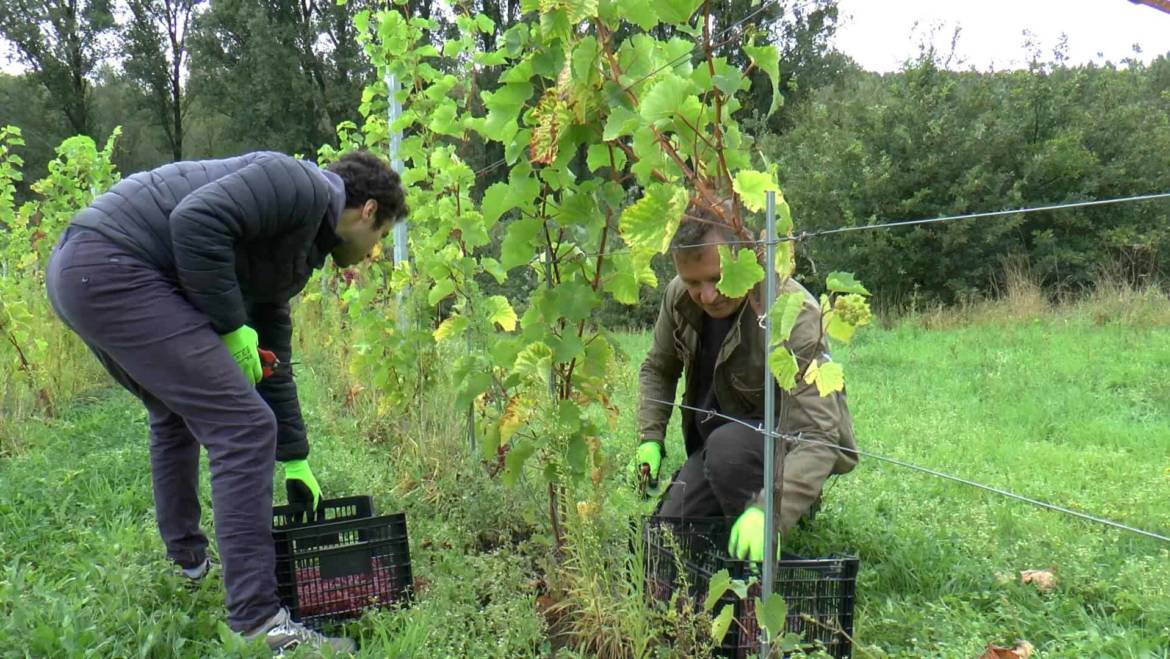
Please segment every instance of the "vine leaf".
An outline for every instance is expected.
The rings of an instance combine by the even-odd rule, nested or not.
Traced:
[[[506,332],[512,332],[516,327],[518,318],[516,313],[507,298],[502,295],[495,295],[486,299],[484,303],[485,309],[485,314],[489,321],[497,325]]]
[[[627,20],[637,25],[644,30],[648,31],[655,27],[659,22],[659,18],[655,10],[654,3],[648,2],[618,2],[617,5],[621,16]]]
[[[773,330],[773,342],[786,342],[790,337],[804,304],[804,294],[798,291],[784,294],[775,300],[769,314]]]
[[[553,355],[552,349],[546,344],[542,342],[535,342],[523,348],[517,356],[513,366],[512,373],[528,380],[538,380],[546,382],[551,368]]]
[[[653,288],[658,285],[657,278],[651,264],[651,255],[645,252],[633,253],[616,253],[611,257],[614,271],[604,284],[604,290],[612,294],[615,300],[622,304],[633,305],[638,303],[640,283]]]
[[[721,609],[719,614],[712,622],[712,637],[715,642],[721,644],[729,629],[733,621],[734,609],[734,605],[730,604],[725,604]]]
[[[772,88],[772,100],[768,112],[768,116],[774,113],[782,104],[783,100],[778,87],[780,77],[779,72],[779,53],[774,45],[758,46],[744,46],[744,50],[754,65],[767,74],[770,80]]]
[[[519,441],[509,450],[505,459],[505,468],[503,476],[504,483],[509,486],[514,486],[518,480],[524,464],[527,460],[536,450],[536,446],[528,441]],[[501,431],[501,439],[504,434]]]
[[[651,185],[641,199],[624,209],[619,220],[619,230],[626,243],[636,250],[646,251],[654,253],[664,253],[669,247],[670,241],[679,225],[689,199],[686,190],[680,186],[660,183]]]
[[[673,118],[675,114],[684,104],[691,90],[691,82],[673,73],[668,73],[659,78],[650,90],[642,99],[640,105],[640,116],[648,122],[657,124]]]
[[[552,290],[552,294],[548,297],[550,307],[545,310],[546,318],[553,318],[562,317],[571,322],[578,322],[589,318],[597,301],[596,293],[589,285],[580,280],[573,280],[564,283]]]
[[[535,164],[550,165],[557,159],[561,136],[571,122],[571,116],[564,101],[555,89],[549,88],[531,115],[535,126],[531,133],[529,145],[529,159]]]
[[[780,387],[787,391],[792,390],[795,386],[799,368],[795,355],[785,347],[778,345],[773,347],[768,359],[770,369]]]
[[[829,290],[836,293],[851,294],[870,295],[869,291],[858,281],[852,273],[844,272],[831,272],[826,279],[826,285]]]
[[[845,321],[837,311],[830,311],[827,315],[825,333],[833,340],[845,343],[850,343],[852,338],[856,331],[857,327]]]
[[[839,363],[828,361],[819,364],[815,359],[806,371],[804,381],[808,384],[815,384],[821,397],[825,397],[832,393],[842,391],[844,387],[843,369]]]
[[[656,5],[660,20],[667,23],[678,24],[688,23],[691,17],[701,4],[703,4],[703,0],[660,0]]]
[[[728,569],[722,569],[715,573],[709,580],[708,592],[704,604],[704,609],[709,612],[713,611],[715,606],[723,595],[731,586],[732,581]]]
[[[543,227],[543,222],[537,218],[525,218],[516,221],[509,225],[501,248],[501,264],[505,271],[527,263],[532,259],[537,237]]]
[[[443,321],[433,333],[433,337],[436,342],[441,342],[450,337],[459,335],[463,333],[469,325],[470,320],[466,317],[458,314],[454,314]]]
[[[431,306],[435,306],[441,301],[455,292],[456,286],[454,281],[448,278],[438,281],[429,292],[428,297],[428,302]]]
[[[782,595],[773,592],[768,594],[767,599],[762,601],[757,597],[756,604],[756,612],[757,620],[762,628],[766,630],[769,638],[775,639],[784,629],[787,613],[787,605]]]
[[[720,256],[722,272],[717,287],[720,293],[730,298],[741,298],[765,277],[764,269],[759,265],[756,254],[752,249],[739,249],[733,258],[728,245],[722,244],[718,247]]]
[[[618,105],[609,112],[603,131],[603,141],[611,141],[623,136],[634,134],[641,124],[639,115],[624,107]]]
[[[778,201],[782,199],[779,186],[772,174],[751,170],[742,170],[736,173],[733,184],[733,188],[740,197],[745,207],[754,212],[764,211],[766,205],[766,192],[771,191],[775,192]]]

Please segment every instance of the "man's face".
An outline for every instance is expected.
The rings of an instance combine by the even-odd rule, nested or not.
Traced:
[[[721,263],[717,245],[708,245],[703,247],[677,251],[673,255],[679,277],[686,286],[691,299],[710,317],[718,319],[725,318],[733,314],[745,297],[729,298],[720,293],[716,287],[721,275]],[[709,234],[705,242],[716,242],[717,236]]]
[[[361,207],[344,209],[335,231],[343,242],[332,250],[332,254],[335,264],[340,267],[348,267],[359,263],[368,257],[373,249],[391,230],[391,222],[386,222],[376,227],[376,215],[377,203],[371,200]]]

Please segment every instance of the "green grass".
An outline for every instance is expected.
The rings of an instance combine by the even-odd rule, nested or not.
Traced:
[[[1170,328],[1115,321],[1089,311],[1063,311],[1034,318],[997,320],[928,331],[915,322],[869,331],[835,356],[846,365],[851,407],[861,448],[1166,534],[1170,529],[1170,388],[1164,376],[1170,361]],[[1042,657],[1170,657],[1170,547],[863,457],[857,470],[832,482],[814,528],[794,533],[786,548],[811,556],[847,551],[860,555],[856,633],[858,657],[977,657],[990,641],[1005,646],[1026,638]],[[24,427],[20,454],[0,460],[0,656],[264,656],[222,638],[222,587],[218,578],[190,592],[166,564],[153,522],[144,414],[128,395],[111,390],[76,401],[60,419]],[[348,629],[362,640],[366,656],[547,656],[552,645],[536,601],[549,581],[572,585],[588,570],[551,571],[544,489],[534,485],[506,489],[467,454],[461,417],[439,402],[427,404],[408,427],[354,418],[342,408],[343,394],[330,373],[305,371],[301,386],[312,439],[314,468],[329,494],[372,493],[381,511],[407,511],[415,573],[425,583],[413,608],[370,615]],[[636,369],[649,339],[628,334],[620,339],[630,358],[617,397],[622,413],[608,448],[615,464],[624,466],[634,445]],[[623,526],[639,505],[615,474],[605,484],[612,497],[595,529],[609,553],[624,550]],[[636,617],[627,596],[595,601],[599,621],[615,634],[646,633],[605,608]],[[1060,584],[1048,595],[1018,581],[1020,570],[1054,567]],[[682,459],[676,419],[672,424],[668,468]]]

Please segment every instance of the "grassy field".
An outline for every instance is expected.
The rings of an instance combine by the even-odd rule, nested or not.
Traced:
[[[835,356],[847,366],[850,400],[861,448],[1159,532],[1170,533],[1170,399],[1170,314],[1161,296],[1132,297],[1073,308],[999,307],[914,317],[884,329],[873,328]],[[1041,657],[1170,657],[1170,547],[865,458],[857,470],[832,482],[816,525],[793,535],[786,548],[809,556],[850,551],[860,556],[855,657],[977,657],[990,641],[1005,646],[1025,638]],[[639,505],[618,476],[611,476],[612,502],[592,527],[569,530],[597,539],[598,552],[568,556],[568,567],[551,565],[543,488],[506,488],[468,454],[461,417],[435,401],[409,427],[377,429],[344,410],[337,380],[319,365],[299,378],[313,442],[313,465],[328,494],[374,493],[380,511],[406,510],[420,595],[412,609],[375,613],[349,627],[370,656],[579,656],[589,652],[561,649],[544,613],[554,581],[578,613],[576,631],[595,638],[653,639],[654,627],[621,588],[622,577],[589,562],[624,549],[623,527]],[[0,656],[264,656],[231,640],[222,627],[222,585],[217,579],[189,591],[167,566],[153,522],[144,414],[127,394],[106,388],[76,400],[60,418],[26,426],[19,453],[0,462]],[[620,388],[621,421],[609,444],[614,463],[625,465],[634,442],[635,371],[648,342],[645,335],[626,335],[629,376]],[[1059,581],[1051,593],[1020,583],[1019,572],[1051,568]],[[673,465],[682,448],[672,423]],[[596,560],[619,565],[621,555]]]

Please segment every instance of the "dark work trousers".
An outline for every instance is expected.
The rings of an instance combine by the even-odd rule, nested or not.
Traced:
[[[71,227],[55,247],[46,276],[48,295],[57,315],[83,339],[114,379],[142,400],[149,414],[150,454],[157,523],[169,558],[186,568],[198,565],[206,556],[207,539],[201,531],[198,492],[199,446],[206,448],[209,458],[214,519],[231,629],[241,632],[252,631],[278,611],[271,520],[276,421],[270,408],[249,383],[205,315],[192,306],[180,292],[175,281],[95,232]]]
[[[765,445],[762,433],[738,423],[725,423],[711,431],[701,449],[690,456],[675,476],[659,510],[659,515],[678,518],[721,517],[734,521],[763,488]],[[780,531],[786,532],[817,503],[824,483],[830,474],[835,458],[835,451],[814,446],[799,446],[789,441],[785,468],[783,497],[778,503]],[[755,426],[758,421],[748,421]]]

